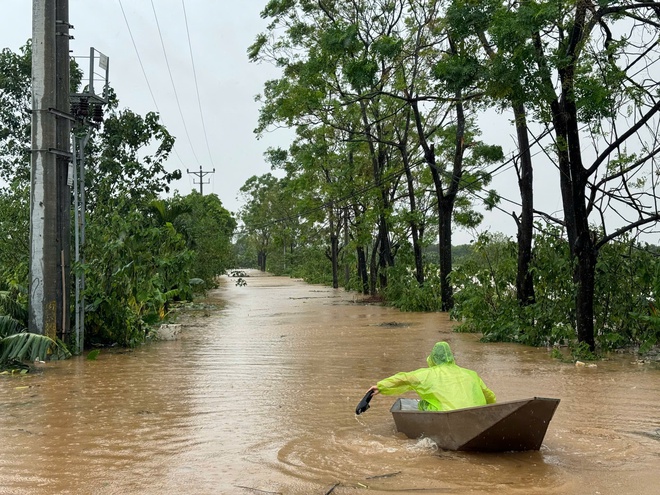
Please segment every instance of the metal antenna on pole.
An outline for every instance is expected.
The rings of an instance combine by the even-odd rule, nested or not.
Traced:
[[[199,178],[199,182],[195,182],[193,178],[193,184],[201,186],[199,187],[200,195],[203,195],[203,184],[210,184],[210,178],[207,182],[202,179],[209,174],[215,173],[215,168],[211,171],[203,171],[200,164],[199,172],[191,172],[188,168],[186,173],[197,176]]]

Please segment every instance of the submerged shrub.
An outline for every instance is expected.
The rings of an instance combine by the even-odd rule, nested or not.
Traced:
[[[455,306],[451,315],[462,322],[457,331],[482,332],[484,341],[512,341],[532,345],[569,345],[575,355],[585,357],[584,350],[577,346],[575,315],[575,285],[573,279],[573,266],[567,241],[562,237],[560,229],[546,228],[535,235],[531,271],[533,276],[536,300],[533,304],[521,307],[516,298],[515,286],[516,268],[516,246],[512,239],[486,234],[479,237],[471,254],[453,271],[452,280],[455,286]],[[644,351],[660,341],[660,300],[660,261],[655,251],[624,238],[624,242],[612,242],[602,247],[596,268],[596,282],[594,302],[594,316],[597,344],[603,351],[636,344]]]

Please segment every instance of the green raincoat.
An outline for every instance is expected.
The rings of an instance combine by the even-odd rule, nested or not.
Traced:
[[[378,382],[377,386],[380,393],[384,395],[396,395],[413,390],[420,396],[419,409],[424,410],[450,410],[495,403],[495,395],[484,383],[475,371],[456,366],[449,344],[445,342],[437,342],[427,360],[428,367],[409,372],[401,372]]]

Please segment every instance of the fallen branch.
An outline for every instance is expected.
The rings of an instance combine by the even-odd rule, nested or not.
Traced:
[[[399,471],[397,472],[389,473],[387,474],[370,476],[365,478],[366,479],[374,479],[387,478],[395,476],[401,473],[401,471]]]
[[[335,483],[325,494],[325,495],[329,495],[334,491],[336,487],[340,485],[340,483]]]

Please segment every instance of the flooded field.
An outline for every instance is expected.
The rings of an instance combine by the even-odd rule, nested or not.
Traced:
[[[81,358],[43,365],[43,372],[22,376],[0,376],[0,494],[358,494],[477,494],[657,494],[660,486],[660,371],[657,364],[635,364],[632,355],[617,355],[590,368],[552,360],[547,351],[510,344],[481,344],[476,335],[452,333],[453,323],[442,313],[415,314],[363,303],[357,295],[280,277],[249,276],[245,287],[228,277],[212,296],[223,301],[221,309],[187,318],[179,340],[149,344],[132,351],[103,351],[95,362]],[[395,399],[378,395],[361,417],[353,413],[368,386],[396,372],[422,367],[433,344],[441,339],[451,343],[458,364],[476,370],[501,401],[537,396],[562,399],[539,453],[474,454],[438,451],[430,441],[408,439],[396,432],[389,408]]]

